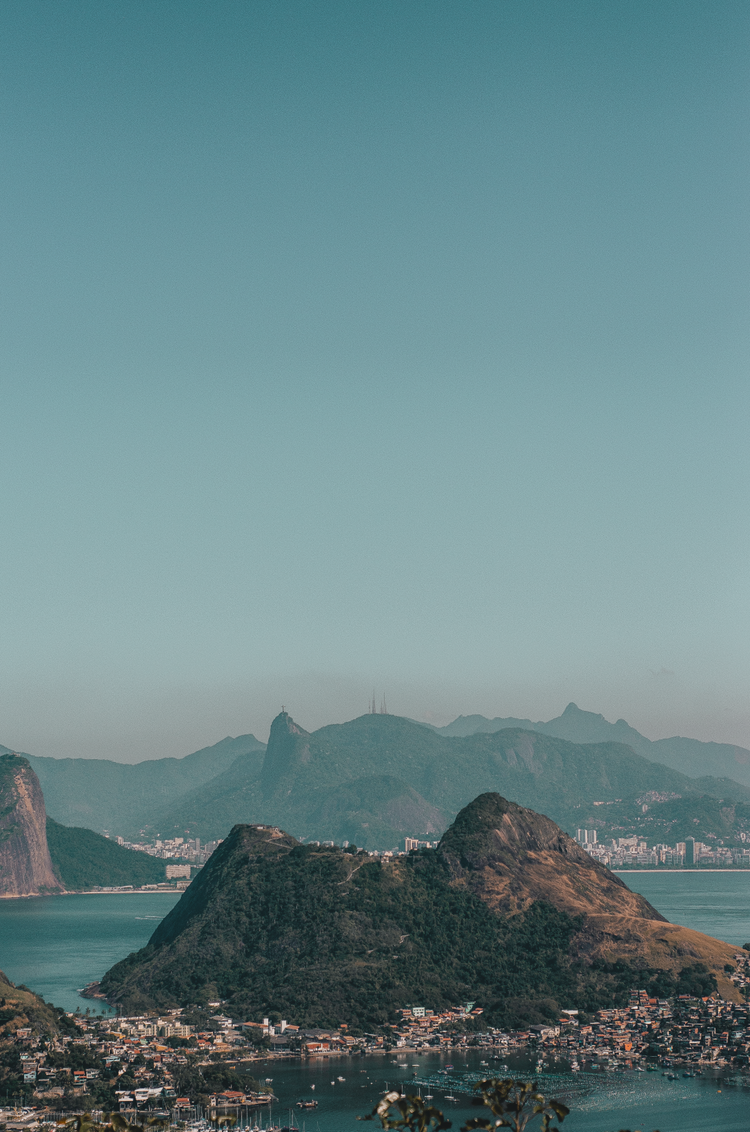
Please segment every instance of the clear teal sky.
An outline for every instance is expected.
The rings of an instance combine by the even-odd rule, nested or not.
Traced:
[[[0,743],[41,754],[142,758],[184,753],[229,734],[266,731],[282,702],[308,728],[362,714],[374,687],[396,713],[443,722],[463,712],[553,717],[569,702],[627,720],[653,738],[679,733],[750,744],[748,479],[750,7],[744,0],[565,0],[314,0],[148,0],[5,0],[0,7],[0,343],[1,391]]]

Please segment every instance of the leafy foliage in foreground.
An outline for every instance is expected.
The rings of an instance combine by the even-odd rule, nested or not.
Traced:
[[[551,1125],[554,1118],[562,1123],[570,1110],[558,1100],[546,1098],[536,1090],[535,1082],[496,1078],[480,1081],[474,1087],[479,1096],[473,1099],[472,1104],[488,1108],[494,1120],[488,1116],[470,1119],[460,1132],[493,1132],[498,1128],[509,1128],[517,1132],[522,1132],[538,1117],[537,1132],[560,1132],[559,1126]],[[372,1113],[358,1119],[365,1121],[379,1119],[385,1132],[440,1132],[451,1127],[451,1123],[438,1108],[426,1106],[422,1098],[417,1096],[402,1097],[397,1091],[385,1094]]]

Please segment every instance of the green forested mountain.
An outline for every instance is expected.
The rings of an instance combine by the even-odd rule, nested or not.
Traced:
[[[500,718],[488,719],[480,715],[461,716],[445,727],[432,729],[445,737],[465,737],[481,732],[490,733],[509,728],[522,728],[577,743],[592,743],[615,742],[623,743],[650,760],[663,764],[691,776],[700,777],[706,775],[716,778],[734,780],[750,788],[750,751],[737,745],[708,742],[677,736],[654,741],[648,739],[622,719],[610,724],[601,714],[581,710],[575,703],[570,703],[560,716],[546,722],[512,718]]]
[[[384,861],[341,849],[303,845],[271,826],[236,826],[143,949],[112,968],[101,982],[108,999],[132,1010],[204,1003],[218,997],[228,1000],[231,1010],[252,1017],[275,1013],[300,1023],[370,1028],[392,1022],[398,1008],[415,1002],[437,1010],[469,998],[483,1005],[488,1022],[511,1024],[556,1017],[565,1006],[588,1010],[621,1000],[631,985],[650,986],[661,993],[680,987],[703,991],[713,986],[735,949],[665,922],[656,910],[590,857],[547,818],[516,806],[495,794],[485,794],[463,809],[437,849]]]
[[[368,847],[391,848],[406,835],[435,840],[460,808],[478,794],[491,789],[548,815],[569,831],[594,820],[589,813],[604,821],[609,809],[592,803],[622,801],[637,809],[635,800],[648,792],[696,798],[703,794],[740,801],[750,801],[750,791],[739,784],[720,780],[695,780],[647,759],[620,742],[579,744],[519,728],[449,738],[401,717],[369,714],[344,724],[324,727],[310,735],[283,712],[273,723],[265,758],[239,758],[227,771],[163,811],[158,824],[163,836],[185,833],[207,839],[223,835],[236,822],[275,823],[306,839],[349,841]]]
[[[59,759],[26,755],[41,784],[47,812],[57,821],[70,826],[83,826],[94,830],[134,838],[142,828],[153,825],[153,819],[181,796],[211,780],[221,773],[239,757],[254,753],[260,761],[265,748],[252,734],[228,739],[180,759],[172,758],[148,760],[133,765],[95,759]]]
[[[49,851],[55,873],[67,891],[94,887],[154,884],[165,880],[165,862],[141,852],[125,848],[89,829],[66,827],[47,817],[46,828]]]

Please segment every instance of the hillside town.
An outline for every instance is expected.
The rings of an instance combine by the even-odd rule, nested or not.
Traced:
[[[67,1015],[72,1033],[46,1038],[28,1027],[17,1029],[14,1042],[22,1085],[0,1118],[12,1127],[34,1127],[57,1120],[60,1113],[119,1110],[133,1119],[141,1112],[174,1124],[206,1115],[233,1114],[247,1121],[255,1110],[266,1109],[277,1101],[268,1072],[274,1059],[324,1059],[381,1054],[397,1061],[404,1056],[465,1050],[486,1051],[486,1075],[523,1075],[523,1070],[509,1070],[506,1060],[523,1053],[542,1086],[545,1072],[553,1068],[559,1078],[561,1064],[567,1074],[611,1070],[660,1071],[669,1076],[692,1076],[707,1072],[745,1072],[750,1065],[750,1011],[747,1002],[727,1002],[715,994],[703,997],[653,998],[644,989],[631,991],[627,1006],[599,1011],[590,1019],[574,1008],[561,1010],[559,1019],[509,1032],[482,1026],[483,1008],[470,1001],[438,1013],[418,1004],[402,1007],[397,1023],[380,1034],[350,1033],[347,1025],[332,1029],[305,1028],[286,1020],[248,1020],[229,1017],[217,1001],[202,1009],[173,1010],[157,1015],[91,1018],[77,1013]],[[730,978],[744,999],[750,994],[750,953],[742,949],[735,957],[736,967]],[[470,1087],[455,1076],[449,1080],[452,1090]]]

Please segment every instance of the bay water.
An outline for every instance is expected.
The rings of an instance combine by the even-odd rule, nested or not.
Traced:
[[[70,895],[0,901],[0,966],[14,983],[22,983],[62,1008],[102,1011],[101,1001],[82,999],[77,990],[102,976],[111,965],[146,944],[156,925],[178,900],[178,892]],[[677,1132],[750,1132],[750,1090],[729,1080],[707,1078],[668,1080],[659,1074],[625,1073],[577,1081],[564,1132],[611,1132],[623,1128]],[[486,1051],[470,1051],[463,1056],[453,1051],[357,1058],[310,1059],[304,1063],[277,1061],[256,1064],[253,1072],[261,1078],[270,1077],[279,1100],[273,1119],[285,1124],[298,1099],[317,1098],[320,1107],[302,1114],[297,1109],[295,1121],[304,1132],[356,1132],[364,1127],[356,1118],[370,1110],[384,1089],[428,1077],[452,1061],[456,1073],[492,1074],[500,1069]],[[666,918],[740,946],[750,939],[750,872],[651,872],[620,874],[629,887],[643,894]],[[468,1096],[454,1089],[455,1102],[445,1099],[446,1089],[434,1089],[434,1102],[446,1111],[455,1129],[482,1110],[469,1108]],[[534,1064],[521,1057],[507,1059],[510,1073],[529,1076]]]
[[[94,1013],[108,1013],[110,1008],[99,1000],[84,999],[77,992],[89,983],[101,978],[113,964],[145,945],[158,924],[174,905],[180,894],[168,892],[101,894],[77,894],[0,900],[0,967],[12,982],[24,984],[47,1000],[69,1011],[90,1009]]]
[[[750,870],[673,871],[655,870],[641,872],[624,870],[617,874],[631,889],[643,895],[670,922],[677,923],[738,946],[750,941]]]

